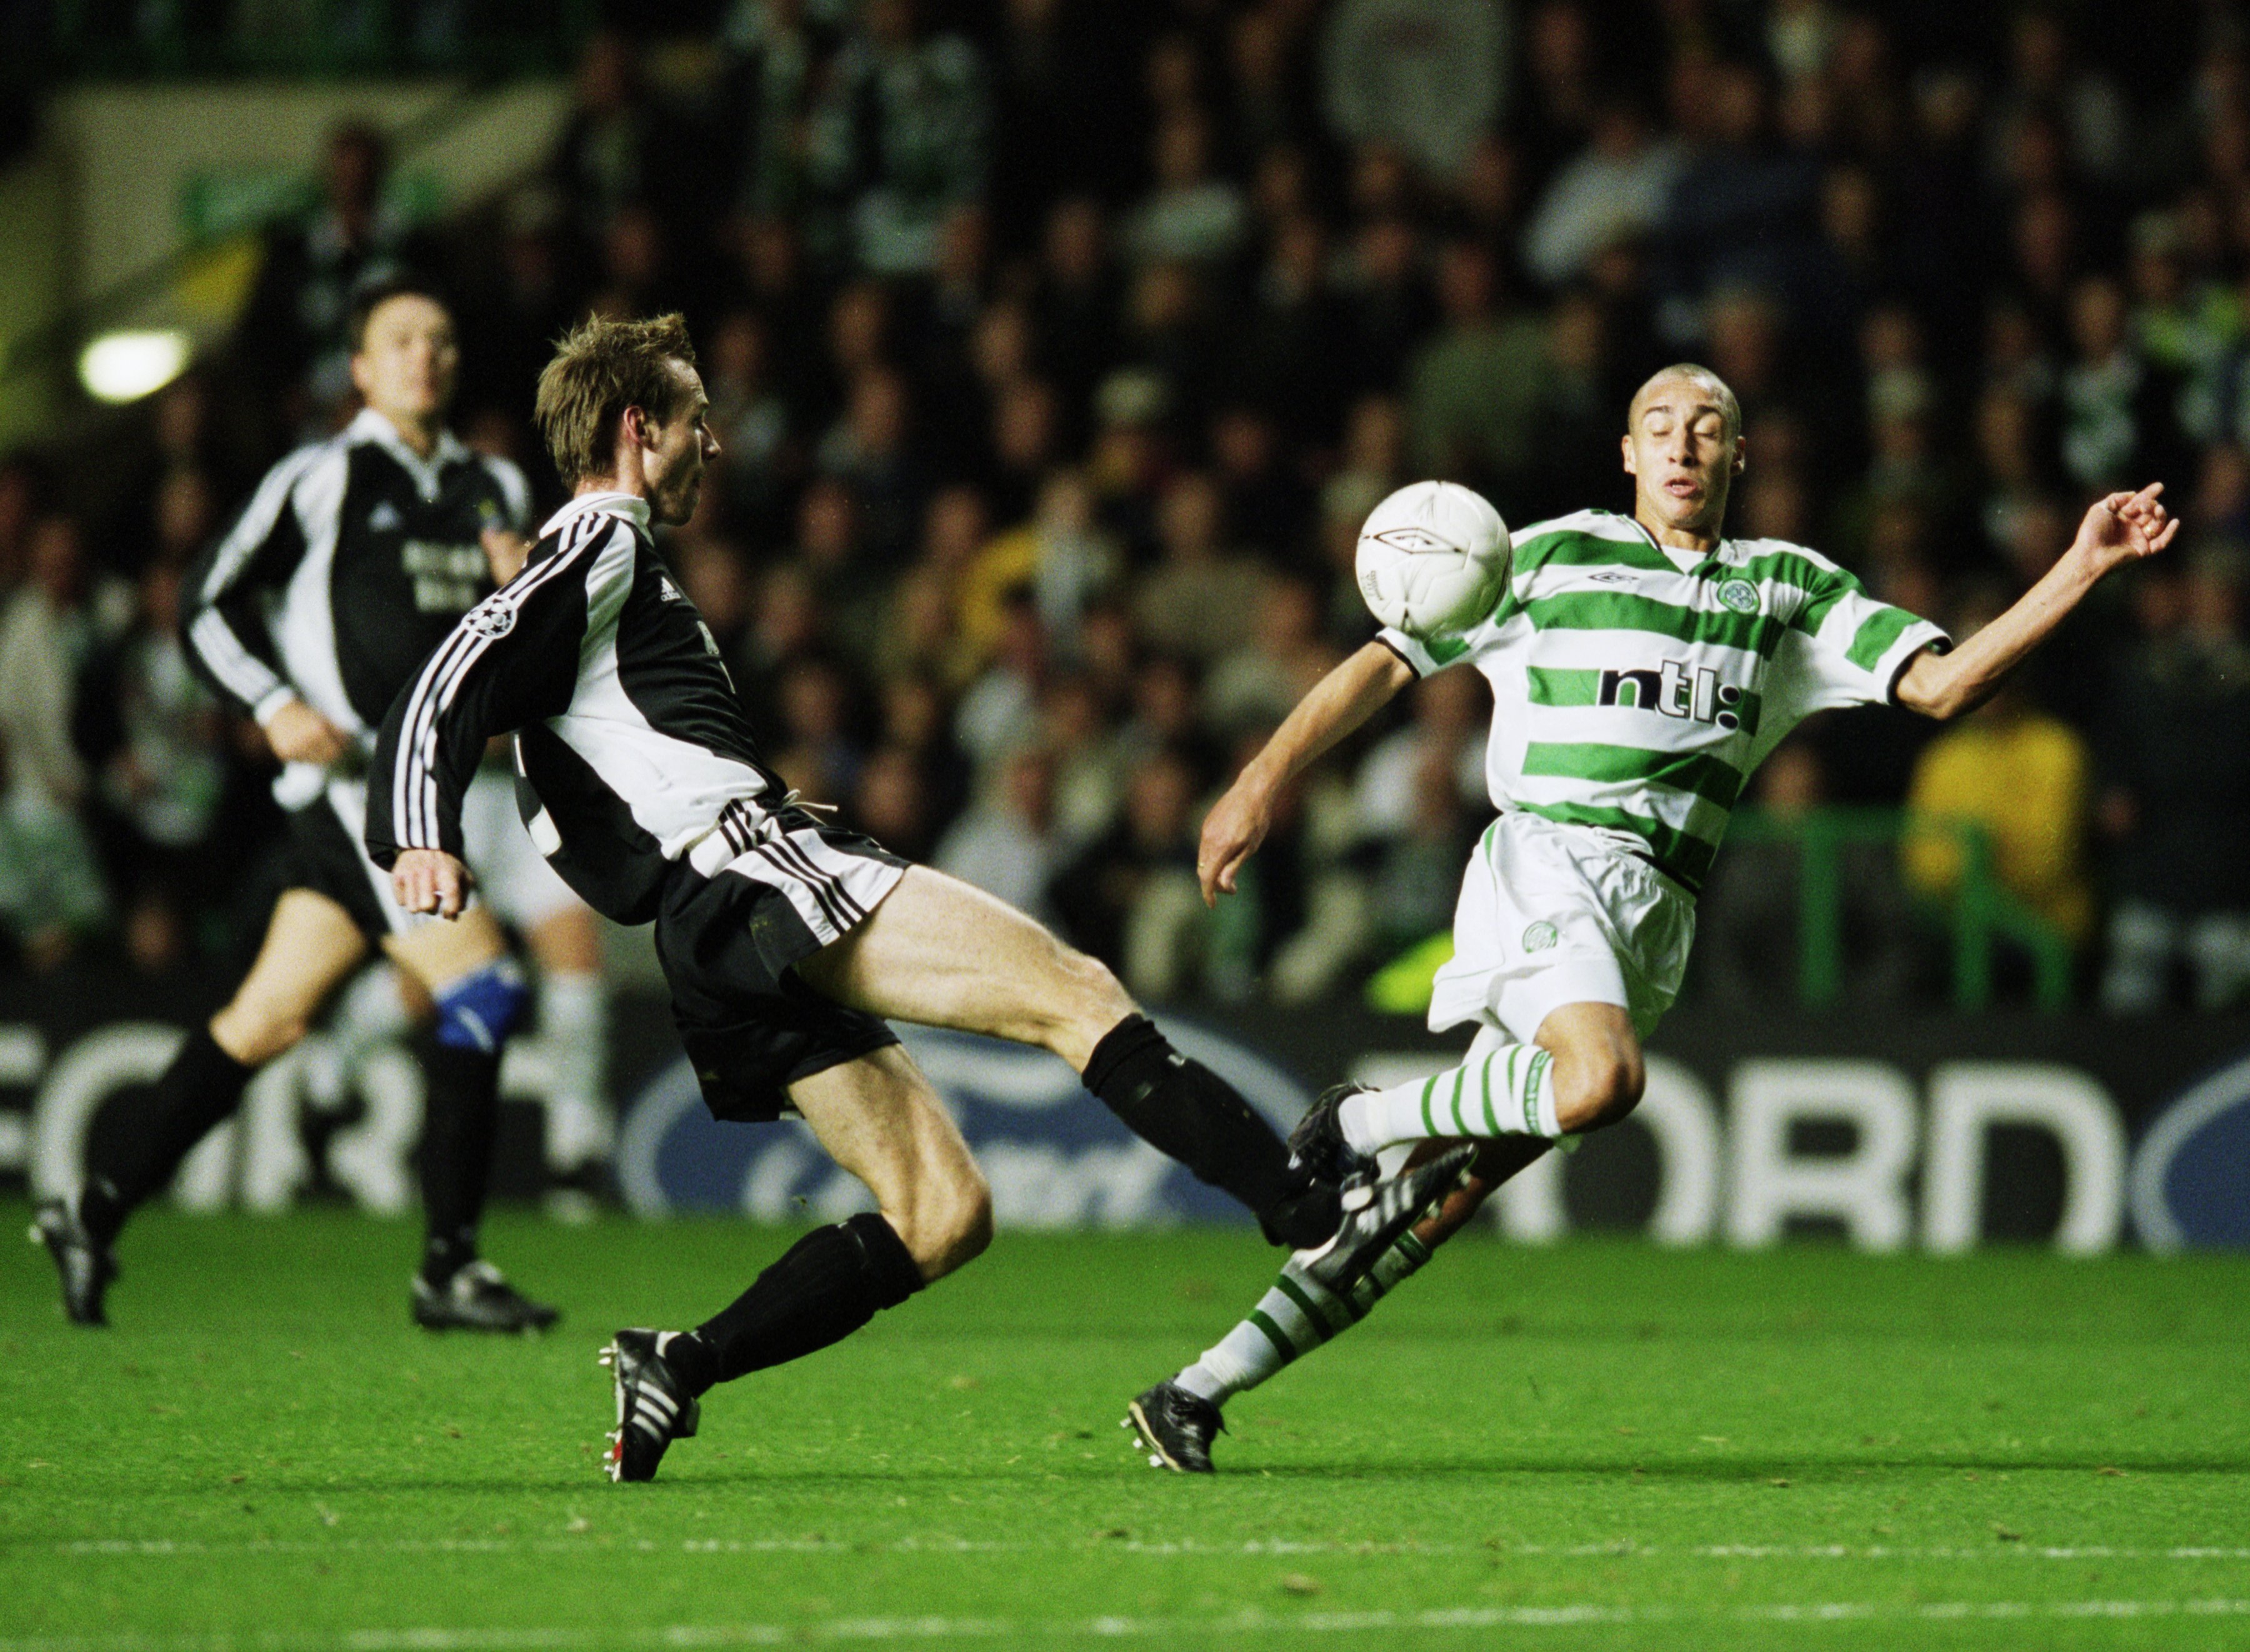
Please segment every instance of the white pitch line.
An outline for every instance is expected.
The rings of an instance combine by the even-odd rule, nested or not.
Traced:
[[[624,1645],[666,1649],[726,1648],[817,1642],[1063,1639],[1158,1639],[1212,1634],[1342,1635],[1703,1622],[2066,1621],[2250,1617],[2250,1599],[1934,1602],[1912,1605],[1843,1601],[1774,1604],[1702,1611],[1667,1607],[1624,1607],[1589,1605],[1275,1614],[1254,1611],[1199,1619],[1106,1616],[1079,1620],[965,1619],[938,1617],[842,1619],[799,1624],[734,1623],[604,1628],[363,1629],[322,1635],[300,1632],[0,1638],[0,1652],[576,1652]]]
[[[816,1538],[611,1541],[590,1535],[549,1538],[224,1539],[114,1538],[66,1540],[52,1545],[52,1553],[75,1558],[154,1558],[241,1554],[459,1554],[675,1553],[693,1555],[914,1553],[948,1554],[1117,1553],[1154,1558],[1461,1556],[1497,1554],[1526,1559],[1684,1559],[1738,1560],[1982,1561],[1999,1559],[2250,1562],[2250,1547],[2178,1546],[2161,1548],[2036,1545],[2011,1540],[1975,1546],[1709,1545],[1679,1547],[1626,1541],[1575,1545],[1308,1541],[1258,1538],[1232,1545],[1094,1538],[1058,1544],[917,1537],[865,1544]]]

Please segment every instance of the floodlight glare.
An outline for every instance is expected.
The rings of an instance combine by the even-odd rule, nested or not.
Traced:
[[[107,403],[128,403],[162,388],[186,368],[191,354],[189,335],[177,329],[118,331],[95,338],[83,349],[79,366],[80,381],[89,395]]]

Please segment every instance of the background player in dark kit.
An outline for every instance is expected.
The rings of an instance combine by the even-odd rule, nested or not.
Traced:
[[[274,466],[235,524],[190,571],[182,620],[191,660],[217,689],[257,719],[284,768],[274,792],[289,812],[291,869],[257,959],[224,1008],[191,1033],[156,1084],[153,1114],[131,1138],[97,1145],[81,1194],[43,1208],[34,1230],[58,1262],[66,1312],[78,1324],[103,1325],[114,1242],[132,1210],[167,1186],[194,1145],[235,1110],[251,1076],[299,1040],[327,997],[378,944],[437,1006],[435,1036],[422,1053],[428,1097],[420,1174],[428,1239],[411,1297],[413,1317],[431,1329],[539,1330],[556,1313],[521,1296],[476,1251],[476,1236],[491,1166],[502,1043],[522,1010],[526,989],[498,924],[480,906],[450,925],[400,912],[362,845],[366,762],[376,726],[398,690],[460,616],[521,564],[529,492],[513,465],[473,455],[443,427],[460,364],[452,317],[433,288],[395,272],[355,295],[350,371],[366,407],[335,439],[302,448]]]
[[[1337,1188],[1294,1170],[1273,1130],[1215,1076],[1176,1054],[1105,967],[990,896],[817,821],[767,768],[710,632],[657,555],[649,525],[687,520],[716,445],[685,323],[673,315],[641,323],[590,320],[565,340],[540,382],[537,417],[574,499],[549,522],[520,577],[465,617],[386,719],[373,771],[367,840],[408,910],[453,916],[466,899],[459,806],[468,776],[490,735],[515,729],[528,824],[560,872],[597,908],[624,923],[653,921],[682,1038],[714,1114],[766,1119],[793,1105],[838,1162],[871,1187],[880,1208],[802,1239],[733,1304],[692,1332],[620,1332],[607,1354],[616,1368],[619,1431],[609,1463],[614,1478],[647,1479],[673,1438],[694,1433],[702,1390],[831,1344],[981,1252],[991,1232],[989,1193],[960,1133],[883,1017],[987,1033],[1053,1050],[1141,1135],[1249,1204],[1277,1239],[1371,1259],[1460,1167],[1400,1179],[1342,1216]]]

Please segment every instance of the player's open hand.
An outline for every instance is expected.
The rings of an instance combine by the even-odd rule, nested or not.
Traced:
[[[446,919],[456,919],[464,908],[473,878],[466,865],[455,857],[441,850],[408,849],[399,852],[392,873],[393,897],[405,911],[420,913],[431,913]]]
[[[1197,879],[1207,906],[1215,908],[1218,894],[1236,892],[1238,871],[1262,843],[1271,825],[1272,806],[1268,794],[1246,773],[1227,790],[1205,819],[1197,854]]]
[[[301,699],[286,702],[262,726],[275,756],[284,762],[307,762],[324,766],[338,761],[352,748],[351,736]]]
[[[2160,498],[2164,484],[2155,481],[2136,492],[2112,492],[2089,508],[2078,530],[2074,548],[2092,562],[2097,578],[2128,562],[2152,556],[2164,549],[2177,535],[2179,520],[2171,518]]]

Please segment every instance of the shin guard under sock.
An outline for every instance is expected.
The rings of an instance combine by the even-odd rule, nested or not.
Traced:
[[[1197,1179],[1230,1193],[1259,1215],[1271,1237],[1294,1246],[1317,1244],[1334,1233],[1339,1214],[1333,1188],[1309,1187],[1289,1169],[1287,1146],[1270,1125],[1210,1070],[1181,1056],[1149,1019],[1135,1013],[1111,1029],[1094,1048],[1081,1077],[1086,1086],[1141,1138],[1186,1167]]]
[[[863,1213],[809,1234],[766,1269],[741,1298],[691,1332],[664,1339],[661,1355],[694,1395],[716,1384],[802,1357],[839,1341],[865,1325],[878,1311],[897,1305],[924,1286],[919,1266],[888,1221],[877,1213]]]
[[[425,1043],[421,1055],[425,1077],[425,1123],[420,1166],[422,1194],[428,1235],[422,1270],[424,1279],[437,1286],[476,1256],[476,1239],[490,1178],[498,1116],[500,1053]]]
[[[117,1234],[129,1213],[169,1184],[183,1161],[211,1130],[234,1112],[256,1069],[238,1062],[216,1043],[206,1026],[194,1028],[155,1084],[152,1106],[144,1127],[102,1149],[98,1136],[80,1204],[80,1217],[97,1241],[107,1244]]]

